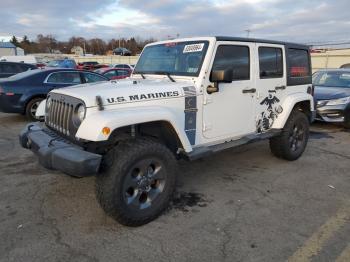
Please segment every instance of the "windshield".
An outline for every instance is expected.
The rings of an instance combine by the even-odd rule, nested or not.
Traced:
[[[185,42],[174,42],[149,46],[145,48],[134,70],[134,74],[168,74],[173,75],[194,76],[198,76],[208,47],[208,41],[190,41]]]
[[[316,73],[313,77],[313,84],[319,86],[333,87],[337,87],[350,88],[350,70],[349,72],[335,71],[332,71],[328,72],[320,72]]]

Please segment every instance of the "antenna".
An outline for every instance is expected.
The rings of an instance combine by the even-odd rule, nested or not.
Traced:
[[[250,36],[250,33],[253,31],[251,29],[247,29],[243,31],[247,32],[247,38],[251,37]]]

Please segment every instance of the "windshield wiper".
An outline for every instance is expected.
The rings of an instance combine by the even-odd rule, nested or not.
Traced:
[[[156,71],[152,73],[156,74],[165,75],[169,78],[171,82],[176,82],[174,78],[171,76],[169,72],[160,71]]]
[[[166,73],[167,76],[172,82],[176,82],[173,77],[171,77],[170,73]]]
[[[143,72],[135,72],[132,74],[140,74],[143,79],[146,79],[146,77],[145,77]]]

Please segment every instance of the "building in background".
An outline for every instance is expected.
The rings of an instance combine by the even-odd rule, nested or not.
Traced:
[[[3,56],[9,56],[13,55],[13,56],[17,55],[17,49],[15,45],[9,42],[0,42],[0,57]]]
[[[84,54],[84,49],[82,47],[78,46],[74,46],[71,50],[71,53],[79,56],[83,56]]]

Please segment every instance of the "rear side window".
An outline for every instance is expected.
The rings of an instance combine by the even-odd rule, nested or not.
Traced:
[[[129,75],[129,72],[126,70],[117,70],[117,75],[120,76],[125,76]]]
[[[305,77],[310,75],[310,71],[309,60],[308,51],[299,49],[289,49],[288,55],[289,63],[289,76],[292,77]]]
[[[20,64],[21,72],[23,72],[29,70],[31,70],[31,67],[27,65],[23,64],[21,66]]]
[[[106,79],[105,78],[100,76],[96,74],[88,73],[84,73],[84,78],[86,83],[97,82],[102,81],[106,81]]]
[[[80,84],[81,82],[80,76],[79,72],[58,72],[56,73],[52,73],[47,80],[47,83],[70,84]]]
[[[220,45],[217,50],[212,70],[233,70],[233,81],[242,80],[250,80],[250,62],[249,47],[247,46],[222,45]]]
[[[22,72],[21,67],[20,69],[19,65],[15,64],[4,64],[0,67],[2,67],[2,73],[4,73],[13,74]]]
[[[311,84],[312,83],[311,68],[311,64],[309,52],[307,49],[301,49],[290,47],[287,50],[287,59],[288,73],[287,84],[288,86],[299,85]]]
[[[117,76],[116,72],[113,70],[111,71],[110,71],[104,74],[104,76],[110,79],[113,77]]]
[[[282,50],[281,48],[263,47],[259,47],[259,59],[260,77],[261,79],[274,78],[279,78],[283,77],[283,59]]]

